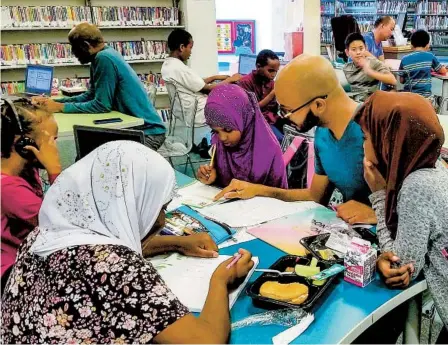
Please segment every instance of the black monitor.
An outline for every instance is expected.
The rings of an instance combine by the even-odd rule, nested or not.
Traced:
[[[406,28],[407,17],[407,13],[406,12],[402,12],[398,14],[396,23],[399,27],[403,33],[405,33],[404,32]]]
[[[145,145],[145,137],[143,131],[124,129],[114,129],[74,125],[73,127],[74,131],[74,135],[77,153],[77,160],[81,159],[100,146],[108,142],[120,140],[134,141]]]

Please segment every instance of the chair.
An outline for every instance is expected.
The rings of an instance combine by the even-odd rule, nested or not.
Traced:
[[[153,105],[155,107],[157,93],[157,89],[155,85],[152,83],[146,83],[145,86],[147,93],[147,95],[150,101]]]
[[[170,82],[166,82],[167,89],[170,103],[169,120],[168,134],[164,143],[158,151],[161,155],[167,159],[174,169],[173,158],[186,156],[186,162],[179,165],[185,165],[184,173],[186,173],[189,164],[191,168],[196,179],[196,176],[193,165],[190,157],[190,153],[193,147],[195,126],[195,118],[198,102],[194,97],[190,98],[195,101],[189,104],[185,99],[182,99],[182,94],[191,94],[179,90],[175,83]]]
[[[331,27],[332,27],[335,50],[339,52],[339,56],[346,62],[349,60],[345,52],[345,41],[348,35],[355,32],[360,32],[358,24],[356,20],[353,16],[349,15],[342,15],[342,16],[331,18]]]

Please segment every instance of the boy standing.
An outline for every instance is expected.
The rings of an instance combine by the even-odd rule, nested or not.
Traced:
[[[367,56],[366,58],[366,46],[364,38],[360,33],[353,33],[347,36],[345,43],[346,47],[346,54],[350,57],[352,61],[346,64],[343,69],[347,80],[356,91],[365,91],[369,94],[377,90],[380,82],[382,82],[388,85],[396,85],[397,81],[395,77],[384,63],[373,57]]]
[[[434,54],[428,51],[430,47],[430,36],[425,30],[417,30],[411,37],[411,42],[414,52],[404,57],[401,62],[400,69],[406,71],[400,73],[400,80],[404,85],[404,89],[407,91],[419,94],[426,98],[431,97],[431,87],[432,83],[431,76],[431,71],[433,70],[438,73],[443,74],[447,74],[447,69],[442,65]]]
[[[272,50],[263,50],[259,52],[256,61],[256,69],[249,74],[245,76],[239,81],[238,85],[248,91],[255,93],[261,110],[266,120],[270,126],[276,137],[281,142],[283,139],[283,122],[278,115],[279,108],[274,91],[274,80],[280,67],[279,57]]]

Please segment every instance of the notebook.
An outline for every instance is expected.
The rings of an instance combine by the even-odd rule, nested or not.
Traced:
[[[203,184],[199,180],[178,189],[176,196],[169,205],[168,208],[169,211],[179,207],[182,205],[187,205],[196,208],[202,208],[216,204],[218,204],[227,201],[223,199],[219,201],[214,201],[214,198],[221,190],[215,187]]]
[[[192,312],[201,312],[203,308],[208,294],[210,281],[213,273],[220,264],[232,256],[221,255],[217,258],[213,258],[209,259],[188,257],[175,253],[168,256],[158,256],[150,259],[150,261],[157,270],[167,285],[178,299]],[[258,257],[253,257],[254,265],[244,281],[240,286],[229,294],[229,309],[231,309],[248,282],[259,262]]]

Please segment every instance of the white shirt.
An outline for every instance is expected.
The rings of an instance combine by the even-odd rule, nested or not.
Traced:
[[[203,79],[192,69],[179,59],[171,57],[168,57],[163,64],[161,70],[162,78],[167,82],[171,82],[175,84],[180,92],[179,94],[184,108],[193,107],[194,105],[194,101],[197,100],[198,102],[195,120],[195,125],[204,125],[205,123],[204,109],[207,101],[207,95],[199,92],[206,85]]]

